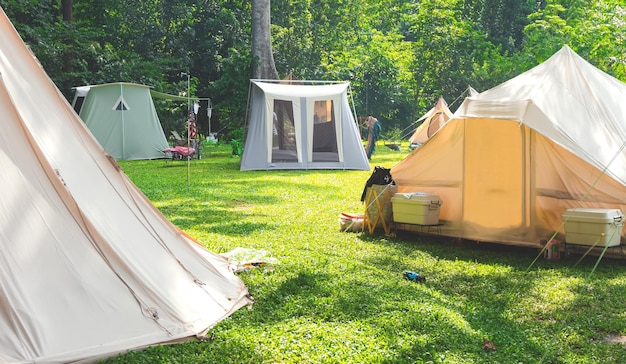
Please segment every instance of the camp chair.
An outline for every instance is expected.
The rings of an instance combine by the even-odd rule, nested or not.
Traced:
[[[396,142],[390,141],[385,141],[385,143],[384,145],[390,149],[396,151],[400,151],[400,144]]]
[[[382,227],[384,231],[388,236],[391,232],[392,224],[392,210],[391,199],[397,191],[397,186],[392,184],[382,185],[376,185],[376,184],[366,188],[367,192],[365,200],[364,228],[372,235],[377,227]]]
[[[189,153],[184,155],[185,157],[189,156],[193,157],[194,153],[196,155],[197,159],[201,159],[200,152],[199,143],[199,139],[191,139],[187,140],[186,138],[182,138],[178,132],[172,129],[171,133],[174,139],[174,147],[189,147]]]
[[[191,159],[194,153],[195,154],[196,153],[196,149],[192,147],[178,146],[174,146],[176,147],[169,147],[164,149],[163,152],[166,153],[171,153],[172,159],[173,160]]]
[[[186,146],[188,145],[188,141],[180,136],[177,131],[173,130],[171,133],[174,139],[174,142],[175,146]]]

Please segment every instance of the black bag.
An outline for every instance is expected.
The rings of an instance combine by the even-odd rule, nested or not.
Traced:
[[[361,198],[361,202],[364,202],[366,198],[367,188],[373,185],[386,185],[391,184],[395,185],[395,182],[392,177],[389,169],[380,166],[376,166],[372,174],[366,183]]]

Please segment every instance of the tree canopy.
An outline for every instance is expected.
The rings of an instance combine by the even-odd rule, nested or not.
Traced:
[[[455,110],[468,87],[483,91],[542,62],[566,44],[597,67],[622,80],[626,79],[626,9],[621,0],[601,0],[592,2],[576,0],[276,0],[271,3],[271,39],[276,70],[280,78],[291,72],[297,79],[350,81],[357,112],[360,116],[372,114],[382,121],[386,130],[407,128],[442,95]],[[138,0],[131,2],[119,0],[0,0],[0,4],[54,82],[70,101],[76,86],[109,82],[136,82],[152,86],[159,91],[183,95],[187,93],[187,80],[182,73],[191,75],[191,93],[195,96],[212,98],[213,104],[212,130],[234,130],[244,127],[249,80],[252,76],[252,2],[237,0]],[[171,119],[183,118],[184,112],[172,107],[169,111]],[[201,121],[201,132],[206,132],[206,124]],[[67,6],[72,6],[71,18],[67,13]]]

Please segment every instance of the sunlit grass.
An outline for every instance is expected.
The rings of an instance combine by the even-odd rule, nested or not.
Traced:
[[[626,363],[626,350],[621,344],[608,344],[602,340],[608,335],[626,335],[626,271],[623,261],[605,259],[589,278],[596,258],[588,258],[576,266],[577,256],[551,262],[540,259],[529,269],[538,252],[490,244],[457,243],[443,237],[401,234],[396,238],[339,231],[338,215],[342,212],[362,212],[361,193],[371,171],[239,171],[239,158],[231,155],[227,146],[205,146],[204,159],[190,161],[145,161],[121,162],[124,171],[168,218],[212,251],[222,252],[241,247],[268,250],[279,262],[273,271],[255,270],[240,275],[257,302],[250,310],[242,309],[210,330],[214,340],[151,348],[110,359],[110,363],[518,363]],[[398,153],[380,145],[370,164],[392,167],[410,151],[405,147]],[[406,269],[417,271],[427,278],[425,284],[403,280],[401,272]],[[484,351],[482,339],[490,339],[496,346],[496,351]]]

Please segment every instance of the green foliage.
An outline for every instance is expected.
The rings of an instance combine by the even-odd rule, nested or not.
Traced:
[[[267,250],[278,261],[273,270],[254,270],[239,274],[257,303],[249,310],[241,309],[209,331],[210,340],[154,347],[108,359],[106,363],[500,363],[583,363],[587,362],[618,363],[626,361],[626,353],[620,344],[609,344],[603,340],[612,335],[626,335],[623,303],[626,298],[626,268],[622,262],[605,258],[594,273],[589,275],[597,257],[588,257],[576,266],[579,255],[565,256],[559,261],[540,261],[530,266],[539,251],[485,243],[462,242],[437,236],[400,234],[396,237],[339,232],[339,212],[361,212],[364,208],[359,198],[370,171],[239,171],[239,158],[232,157],[229,145],[221,144],[205,147],[203,159],[191,161],[188,185],[186,161],[120,161],[123,170],[166,217],[213,252],[225,252],[237,247]],[[393,166],[410,152],[405,144],[400,154],[380,147],[372,157],[372,165]],[[404,270],[417,271],[427,279],[424,283],[409,282],[401,277]],[[496,351],[483,351],[483,338],[496,344]]]
[[[230,139],[230,143],[232,148],[232,155],[239,156],[241,156],[243,151],[244,135],[244,129],[240,128],[241,129],[236,129],[229,133],[226,137]]]
[[[592,6],[581,6],[581,13],[576,19],[577,49],[582,55],[596,66],[617,78],[622,80],[626,80],[626,39],[626,5],[620,4],[617,2],[597,2]]]
[[[291,72],[299,79],[320,80],[346,80],[351,82],[356,111],[359,116],[373,114],[389,128],[407,128],[442,96],[449,102],[461,98],[469,86],[484,91],[538,64],[566,44],[601,69],[625,81],[626,11],[622,0],[603,0],[591,2],[580,0],[431,0],[411,1],[387,0],[282,0],[272,2],[272,43],[277,70],[283,76]],[[184,95],[188,90],[181,71],[192,75],[192,95],[200,97],[211,97],[213,104],[212,131],[220,130],[222,134],[245,125],[249,80],[251,73],[251,2],[236,0],[146,0],[74,1],[73,23],[63,23],[60,1],[0,0],[0,4],[53,80],[69,101],[75,86],[121,81],[148,84],[158,91]],[[178,106],[164,106],[159,112],[165,128],[175,128],[185,117]],[[200,131],[208,131],[208,118],[201,112],[198,122]]]
[[[402,130],[396,127],[395,127],[386,132],[383,133],[383,138],[384,140],[393,141],[401,141],[403,136]]]
[[[231,139],[232,155],[238,156],[241,156],[243,151],[243,142],[239,139],[233,139],[232,141]]]
[[[528,43],[533,44],[528,50],[531,52],[534,63],[539,63],[544,61],[561,48],[564,44],[568,44],[569,36],[572,30],[567,24],[566,20],[563,18],[566,8],[558,4],[549,4],[543,9],[535,13],[530,16],[532,23],[525,28],[525,33]]]
[[[214,106],[218,111],[218,118],[222,115],[221,124],[228,127],[228,130],[242,128],[245,124],[245,120],[247,108],[249,85],[249,72],[245,72],[250,69],[250,49],[245,49],[241,50],[231,49],[228,57],[222,61],[222,66],[225,74],[222,77],[211,84],[212,95],[214,95]]]
[[[228,133],[228,135],[226,136],[228,140],[238,140],[242,141],[244,137],[245,132],[243,128],[237,128],[239,129],[235,129]]]

